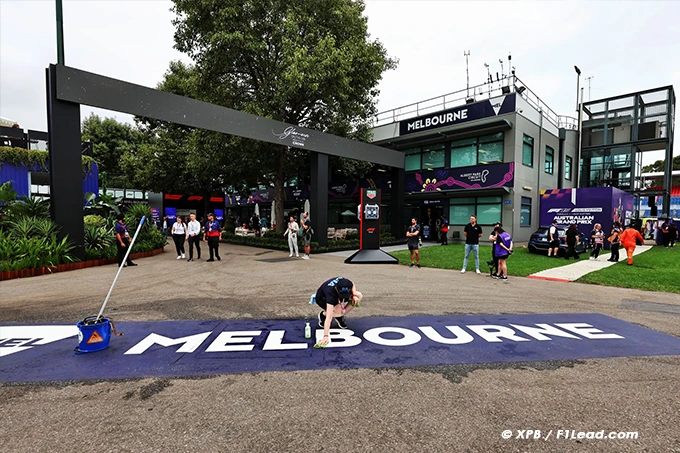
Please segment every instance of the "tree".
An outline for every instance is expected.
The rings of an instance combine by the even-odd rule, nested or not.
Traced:
[[[656,172],[665,172],[665,160],[658,160],[652,164],[643,167],[642,170],[643,173]],[[680,170],[680,156],[674,156],[672,163],[672,170]],[[680,185],[680,177],[672,177],[672,185],[675,186]]]
[[[126,153],[139,147],[142,143],[142,136],[136,128],[128,124],[119,122],[112,118],[101,118],[93,113],[82,121],[82,140],[92,142],[94,159],[98,163],[100,184],[106,188],[115,178],[124,175],[121,166],[121,157]]]
[[[174,89],[192,91],[198,99],[292,124],[359,140],[367,140],[378,91],[376,87],[385,70],[396,68],[396,60],[389,58],[380,41],[369,39],[363,1],[349,0],[174,0],[175,47],[190,56],[196,63],[185,75],[185,83],[175,83]],[[284,182],[309,160],[307,151],[204,132],[192,136],[195,145],[209,143],[211,152],[222,152],[231,156],[228,166],[237,181],[249,181],[257,177],[262,183],[274,185],[278,226],[283,227]],[[367,164],[354,161],[339,166],[346,171],[359,174],[366,170]],[[166,76],[166,86],[172,84]]]

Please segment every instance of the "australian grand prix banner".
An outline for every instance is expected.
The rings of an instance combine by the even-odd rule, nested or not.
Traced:
[[[420,116],[416,118],[400,121],[400,136],[442,127],[454,125],[508,113],[515,112],[516,104],[515,94],[511,94],[486,100]]]
[[[506,187],[514,187],[514,163],[498,163],[498,164],[427,171],[420,171],[406,175],[405,185],[406,191],[411,193],[491,188]]]
[[[572,224],[576,224],[580,232],[589,237],[596,223],[600,223],[604,232],[608,235],[615,221],[624,225],[632,220],[633,215],[634,199],[632,195],[619,189],[610,187],[600,187],[598,188],[563,189],[546,190],[542,192],[540,200],[540,225],[545,226],[551,225],[553,220],[557,221],[558,226],[565,228]],[[608,243],[605,243],[605,248],[608,248]]]

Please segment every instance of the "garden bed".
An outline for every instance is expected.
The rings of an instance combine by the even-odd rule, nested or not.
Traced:
[[[117,263],[117,258],[106,258],[104,259],[97,259],[70,263],[60,264],[56,266],[46,266],[35,268],[7,271],[0,272],[0,281],[44,275],[55,273],[106,265]],[[164,252],[164,248],[161,248],[150,251],[132,253],[130,257],[132,259],[144,258],[157,255]]]

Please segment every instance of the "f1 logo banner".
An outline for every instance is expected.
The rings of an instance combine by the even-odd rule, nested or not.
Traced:
[[[680,339],[600,314],[534,314],[529,315],[434,316],[349,318],[347,330],[331,329],[331,342],[326,349],[314,349],[313,345],[324,333],[318,328],[309,339],[305,339],[303,320],[263,320],[118,322],[119,327],[127,335],[113,338],[107,350],[76,356],[72,350],[78,344],[76,326],[0,326],[1,382],[17,382],[195,376],[234,373],[349,368],[403,367],[643,356],[680,355]]]

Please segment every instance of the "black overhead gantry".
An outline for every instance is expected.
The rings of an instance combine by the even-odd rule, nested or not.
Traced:
[[[74,255],[84,260],[84,226],[82,212],[83,195],[81,178],[81,149],[80,104],[223,133],[311,151],[311,211],[314,221],[316,241],[323,245],[327,244],[328,211],[328,156],[332,155],[366,161],[392,167],[392,231],[401,231],[404,208],[404,153],[312,130],[173,94],[114,79],[62,65],[51,65],[46,71],[49,148],[52,218],[61,228],[61,237],[67,235],[76,246]]]

